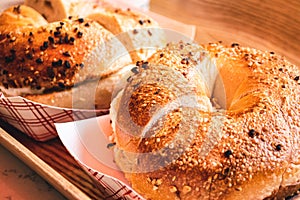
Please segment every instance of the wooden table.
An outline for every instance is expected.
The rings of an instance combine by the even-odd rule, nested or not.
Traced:
[[[264,50],[272,50],[285,56],[295,64],[300,65],[300,60],[299,56],[300,48],[300,0],[294,0],[285,1],[281,0],[218,0],[167,0],[163,1],[159,0],[151,0],[151,10],[158,13],[185,23],[193,24],[197,25],[197,31],[195,40],[200,43],[204,43],[220,41],[230,44],[234,42]]]
[[[300,1],[296,0],[285,1],[277,0],[267,0],[263,1],[247,0],[242,1],[238,0],[220,0],[216,1],[212,0],[152,0],[150,9],[155,12],[185,23],[197,25],[196,42],[203,43],[221,41],[228,44],[235,42],[248,46],[275,51],[285,56],[296,64],[300,65],[300,58],[298,58],[300,50]],[[57,189],[69,199],[103,199],[104,193],[96,188],[93,182],[87,174],[83,171],[72,157],[68,153],[59,140],[55,139],[44,143],[34,141],[28,138],[18,131],[4,122],[0,122],[4,130],[11,135],[7,135],[3,130],[0,130],[0,143],[5,143],[7,148],[26,162],[30,166],[34,169],[36,166],[36,162],[45,169],[39,169],[38,173],[45,177],[49,182],[54,184]],[[24,145],[24,149],[20,150],[16,149],[15,146]],[[52,177],[48,177],[49,170],[51,171]],[[9,139],[12,143],[7,145]]]

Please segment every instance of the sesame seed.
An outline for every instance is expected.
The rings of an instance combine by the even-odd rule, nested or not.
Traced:
[[[231,45],[232,49],[234,47],[236,47],[240,45],[237,43],[232,43]]]
[[[171,193],[173,193],[177,192],[177,187],[175,186],[170,186],[169,189]]]
[[[135,28],[133,31],[133,34],[137,34],[138,32]]]
[[[188,58],[184,58],[181,60],[181,64],[189,64]]]
[[[277,144],[275,148],[278,152],[279,151],[282,149],[282,145],[281,144],[278,144],[278,146]]]
[[[228,158],[233,154],[232,150],[228,150],[224,152],[224,156],[227,158]]]
[[[16,37],[11,37],[9,41],[11,43],[15,42],[16,41]]]
[[[160,185],[162,184],[162,179],[157,179],[155,184],[159,186]]]
[[[136,66],[140,66],[143,62],[144,61],[137,61],[136,64]]]
[[[67,57],[71,57],[70,53],[68,51],[64,51],[66,52],[63,52],[63,55]]]
[[[224,176],[228,176],[230,172],[230,168],[228,167],[226,168],[225,169],[223,173]]]
[[[296,81],[298,81],[300,78],[299,76],[297,76],[293,79]]]
[[[48,40],[50,43],[51,44],[55,43],[54,42],[54,38],[50,36],[49,35]]]
[[[184,187],[183,185],[183,191],[182,189],[183,194],[187,194],[188,193],[193,189],[189,186],[185,185]]]
[[[116,145],[116,143],[109,143],[108,145],[107,143],[107,148],[110,149]]]
[[[79,23],[83,23],[84,21],[84,19],[83,18],[79,18],[78,21]]]
[[[158,186],[154,185],[152,189],[155,191],[156,190],[158,190]]]
[[[159,87],[154,93],[155,95],[159,94],[160,90]]]
[[[143,23],[143,20],[139,20],[139,24],[142,25],[143,25],[144,21]]]
[[[43,59],[41,58],[37,58],[36,61],[36,63],[41,64],[43,63]]]
[[[60,31],[61,28],[62,30],[62,26],[59,26],[55,28],[57,29],[55,30]]]
[[[255,135],[255,130],[254,129],[250,129],[248,133],[248,134],[252,139]]]
[[[65,85],[63,81],[59,81],[58,84],[59,87],[63,89],[65,88]]]
[[[131,82],[132,81],[132,77],[130,75],[127,79],[127,82]]]
[[[80,38],[83,36],[83,33],[79,31],[78,33],[77,31],[77,37]]]
[[[63,61],[60,59],[57,61],[53,61],[52,64],[53,67],[57,67],[62,66]]]
[[[61,32],[59,31],[55,31],[54,33],[54,37],[59,37],[61,34]]]
[[[22,5],[18,5],[13,7],[13,12],[17,13],[18,14],[22,13],[21,12],[20,6]]]
[[[31,43],[33,42],[33,38],[28,38],[28,42]]]
[[[73,44],[75,42],[75,38],[73,37],[71,37],[69,38],[70,44]]]
[[[67,33],[64,37],[64,43],[68,44],[69,43],[69,39]]]
[[[137,67],[133,67],[131,70],[134,74],[138,74],[139,72]]]
[[[46,40],[41,47],[40,45],[40,50],[43,51],[44,51],[48,48],[49,44]]]
[[[148,63],[149,62],[143,62],[142,65],[143,70],[144,69],[148,69],[149,68]]]

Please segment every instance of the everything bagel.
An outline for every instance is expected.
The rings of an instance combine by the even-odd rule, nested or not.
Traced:
[[[300,170],[299,166],[300,100],[300,93],[299,68],[273,52],[264,52],[252,48],[242,47],[237,44],[225,46],[220,43],[214,43],[207,45],[187,44],[182,42],[175,44],[170,44],[156,53],[146,62],[138,62],[127,82],[125,89],[117,93],[111,105],[111,116],[114,133],[115,151],[115,160],[135,190],[148,199],[281,199],[293,194],[300,188],[299,179]]]
[[[122,73],[117,73],[132,61],[126,49],[116,37],[96,22],[88,19],[71,17],[63,20],[42,25],[36,27],[24,23],[20,26],[10,25],[6,24],[0,25],[0,47],[1,51],[0,58],[0,90],[7,96],[22,96],[28,99],[45,104],[61,107],[72,108],[108,108],[111,100],[111,92],[113,89],[114,82],[122,77]],[[27,6],[15,6],[21,14]],[[15,22],[19,21],[24,22],[23,18],[16,17]],[[5,12],[0,18],[6,17]],[[98,97],[94,100],[91,96]]]

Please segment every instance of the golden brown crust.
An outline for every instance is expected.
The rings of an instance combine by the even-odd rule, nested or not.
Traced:
[[[149,143],[150,139],[154,138],[156,142],[162,141],[159,134],[163,125],[152,124],[147,132],[152,134],[147,138],[140,138],[139,142],[131,144],[129,138],[129,150],[117,142],[116,155],[116,161],[125,172],[126,176],[132,184],[133,188],[149,199],[261,199],[291,194],[298,188],[290,186],[299,185],[299,145],[300,109],[299,105],[300,99],[300,84],[299,79],[300,69],[286,60],[282,57],[271,52],[264,52],[249,48],[241,47],[237,44],[227,47],[219,43],[204,46],[215,62],[224,85],[226,96],[219,95],[224,101],[223,109],[216,112],[198,111],[190,115],[182,113],[189,108],[182,108],[179,112],[183,118],[176,123],[180,126],[183,120],[187,120],[186,126],[192,123],[191,118],[195,118],[196,128],[192,128],[196,133],[186,131],[180,132],[185,126],[173,130],[173,136],[184,133],[192,136],[192,140],[188,141],[189,145],[183,144],[182,152],[179,157],[174,157],[171,150],[165,150],[174,159],[159,169],[154,167],[162,161],[169,161],[164,158],[152,155],[140,154],[141,152],[153,152],[161,153],[153,143]],[[132,133],[135,137],[144,137],[143,127],[134,129],[127,115],[123,118],[126,102],[121,101],[119,110],[124,110],[118,113],[115,124],[117,137],[122,138],[123,131],[128,133],[134,130],[138,132]],[[143,76],[138,75],[152,69],[151,60],[148,69],[138,68],[138,74],[132,76],[132,80],[127,87],[132,87],[136,83],[136,79],[143,81]],[[141,109],[140,115],[143,115],[142,103],[137,103],[135,110]],[[178,70],[177,66],[164,63],[166,67]],[[168,118],[164,118],[163,124],[168,124]],[[218,91],[213,91],[212,96],[218,95]],[[127,151],[135,152],[139,154],[131,154]],[[288,193],[284,188],[290,187]],[[171,86],[168,92],[173,92]],[[184,49],[189,45],[184,44]],[[157,81],[158,85],[163,83]],[[154,111],[152,117],[156,115]]]
[[[56,91],[69,91],[73,86],[83,84],[89,81],[96,81],[107,77],[115,73],[131,62],[130,57],[125,48],[112,34],[96,22],[88,19],[71,17],[59,22],[54,22],[37,28],[28,26],[15,27],[8,25],[0,26],[0,46],[1,50],[0,61],[0,66],[1,72],[0,77],[1,81],[0,86],[2,91],[6,96],[29,95],[30,99],[41,100],[50,96],[57,99],[54,101],[45,100],[40,103],[50,102],[56,102],[66,95],[71,97],[72,94],[49,94]],[[98,102],[107,108],[110,104],[107,100],[111,95],[112,90],[108,91],[109,95],[105,95],[101,101],[101,95]],[[48,94],[40,98],[34,96],[43,94]],[[69,108],[72,106],[65,101]],[[114,80],[113,85],[118,80]]]
[[[45,25],[48,23],[43,17],[42,15],[32,8],[24,5],[15,5],[3,11],[0,16],[0,25],[20,26],[28,26],[37,27]]]
[[[95,20],[103,26],[113,33],[118,36],[118,37],[128,50],[134,62],[147,59],[156,51],[152,50],[163,46],[166,44],[164,32],[160,27],[156,21],[150,17],[136,11],[133,11],[129,9],[123,9],[115,8],[108,6],[103,7],[99,6],[101,7],[96,7],[92,14],[87,15],[87,17]]]
[[[54,0],[42,0],[38,1],[30,0],[26,0],[25,3],[34,8],[44,15],[51,22],[56,21],[69,17],[67,16],[83,17],[92,19],[96,21],[118,37],[118,39],[122,42],[129,52],[134,62],[141,60],[145,60],[153,54],[156,48],[164,46],[166,42],[164,31],[161,29],[156,21],[150,17],[144,14],[134,10],[116,8],[105,1],[89,2]]]
[[[62,88],[74,86],[75,76],[79,70],[84,68],[84,56],[89,53],[87,50],[96,45],[96,41],[91,39],[101,31],[97,23],[93,22],[79,22],[81,20],[75,19],[73,20],[67,20],[63,22],[52,23],[47,26],[37,28],[21,27],[16,31],[7,29],[7,27],[2,27],[0,31],[1,45],[2,52],[0,58],[1,69],[6,72],[1,74],[1,82],[5,87],[12,88],[26,87],[51,89],[55,87]],[[88,49],[81,48],[85,46]],[[85,26],[86,23],[90,26]]]

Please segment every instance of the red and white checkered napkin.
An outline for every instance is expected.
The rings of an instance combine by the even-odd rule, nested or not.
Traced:
[[[114,161],[114,154],[112,149],[109,144],[111,143],[108,138],[112,131],[110,125],[110,119],[108,115],[83,120],[65,123],[61,123],[55,124],[60,139],[66,148],[73,157],[94,180],[95,184],[105,196],[104,199],[118,199],[141,200],[145,200],[138,193],[131,188],[123,173],[116,165]]]
[[[57,137],[57,133],[55,128],[54,123],[61,122],[67,122],[77,120],[85,119],[109,113],[108,110],[81,110],[67,109],[49,106],[37,103],[21,97],[5,97],[0,91],[0,118],[7,122],[27,135],[32,138],[38,141],[45,141]]]

